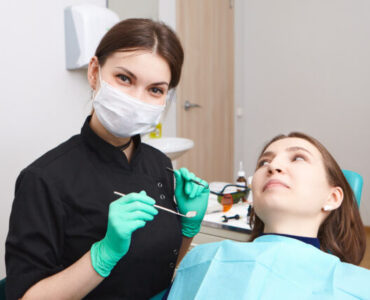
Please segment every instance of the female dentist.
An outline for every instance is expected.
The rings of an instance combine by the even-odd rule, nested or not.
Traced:
[[[140,135],[151,131],[158,122],[165,107],[168,91],[178,85],[183,61],[182,46],[173,31],[164,24],[145,19],[129,19],[116,24],[103,38],[88,66],[88,80],[93,90],[93,112],[86,120],[80,133],[45,154],[23,170],[17,180],[6,245],[7,299],[94,299],[148,299],[169,285],[175,268],[186,252],[194,235],[198,233],[207,205],[209,190],[196,184],[192,180],[208,184],[185,169],[175,170],[176,186],[175,191],[173,174],[165,170],[172,167],[170,159],[159,151],[141,142]],[[197,211],[195,218],[182,218],[155,208],[154,203],[185,214],[189,211]],[[126,196],[117,199],[113,191],[118,191]]]

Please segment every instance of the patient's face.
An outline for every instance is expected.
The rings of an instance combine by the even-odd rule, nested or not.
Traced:
[[[254,207],[256,213],[264,223],[269,222],[273,222],[277,218],[286,217],[309,218],[319,220],[322,213],[322,209],[331,192],[324,167],[322,156],[318,149],[306,140],[299,138],[286,138],[277,141],[268,146],[268,147],[258,161],[258,167],[253,177],[252,187],[253,191]]]

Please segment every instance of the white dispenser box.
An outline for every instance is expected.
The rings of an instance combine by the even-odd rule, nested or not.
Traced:
[[[67,69],[73,69],[86,68],[90,60],[93,56],[100,41],[107,31],[114,25],[119,22],[119,16],[114,12],[104,7],[88,4],[68,6],[64,11],[65,31],[66,66]]]

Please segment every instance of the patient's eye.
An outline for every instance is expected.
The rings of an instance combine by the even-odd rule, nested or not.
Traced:
[[[306,159],[306,157],[305,156],[300,154],[295,154],[297,155],[294,155],[292,160],[295,161],[305,161]]]
[[[269,164],[269,161],[267,159],[263,159],[259,161],[257,165],[258,169],[260,167],[262,167]]]

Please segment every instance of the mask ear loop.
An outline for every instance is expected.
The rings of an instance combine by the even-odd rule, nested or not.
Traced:
[[[98,63],[98,70],[99,86],[99,90],[101,87],[102,81],[101,74],[101,70],[99,62]],[[92,99],[93,101],[98,91],[97,89],[93,90],[92,91]]]
[[[177,88],[171,88],[168,92],[166,98],[166,105],[167,103],[170,104],[175,101],[176,89]]]
[[[94,112],[94,108],[92,102],[93,102],[95,98],[97,93],[97,89],[91,91],[91,106],[92,106],[90,114],[92,115]],[[101,87],[101,81],[102,83],[101,74],[101,70],[99,62],[98,63],[98,76],[100,85],[99,90]]]
[[[176,98],[175,96],[176,94],[176,90],[177,89],[173,88],[169,90],[166,96],[165,104],[165,108],[160,120],[160,122],[164,122],[163,121],[166,117],[171,107],[173,102],[175,102]]]

